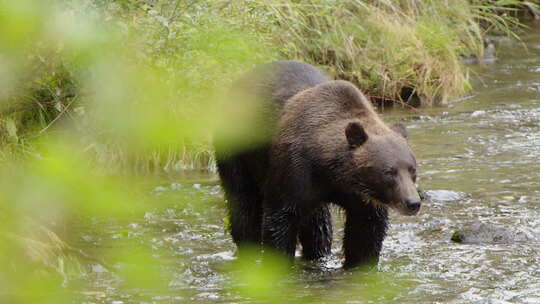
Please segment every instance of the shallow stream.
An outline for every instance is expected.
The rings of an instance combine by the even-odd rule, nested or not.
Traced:
[[[417,217],[404,217],[393,213],[388,237],[385,241],[379,271],[389,286],[396,285],[394,281],[404,279],[407,283],[390,296],[373,297],[375,303],[384,300],[396,303],[468,303],[483,300],[485,304],[506,301],[513,303],[540,303],[540,29],[536,28],[522,37],[527,49],[512,43],[501,42],[498,48],[498,59],[494,64],[474,67],[473,84],[475,88],[470,98],[453,102],[447,107],[423,108],[421,115],[408,110],[396,109],[383,113],[386,121],[403,121],[408,127],[411,143],[419,161],[419,185],[427,191],[428,199]],[[225,206],[218,183],[186,183],[167,181],[153,187],[152,194],[167,202],[166,207],[149,210],[143,218],[136,218],[126,225],[95,223],[108,232],[99,236],[86,235],[78,245],[89,250],[103,243],[126,246],[125,239],[138,240],[157,252],[168,252],[166,256],[156,253],[157,265],[172,272],[167,291],[120,290],[115,276],[98,266],[84,279],[91,282],[92,290],[83,291],[85,303],[246,303],[251,301],[235,291],[231,278],[230,265],[235,263],[235,247],[225,229]],[[364,298],[359,296],[366,284],[351,279],[355,274],[341,270],[340,241],[342,226],[337,211],[335,251],[323,267],[307,267],[297,260],[297,272],[290,278],[299,286],[290,297],[308,302],[360,303]],[[461,244],[450,241],[454,230],[475,223],[497,224],[518,229],[531,237],[527,242]],[[309,297],[321,294],[320,302]]]

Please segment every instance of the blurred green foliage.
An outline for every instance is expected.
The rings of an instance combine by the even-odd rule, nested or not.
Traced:
[[[219,3],[201,6],[199,2],[169,1],[3,1],[0,36],[4,39],[0,45],[2,64],[0,70],[0,137],[7,147],[2,150],[3,158],[8,159],[12,150],[28,152],[28,139],[42,136],[51,131],[72,132],[85,139],[90,151],[96,154],[97,158],[111,166],[129,168],[133,162],[143,167],[140,155],[145,155],[147,163],[157,163],[155,167],[162,168],[173,162],[180,168],[192,165],[180,162],[192,159],[201,160],[200,154],[205,154],[206,168],[212,165],[212,157],[208,146],[210,131],[223,121],[237,121],[228,115],[238,115],[237,111],[223,111],[216,102],[232,79],[240,72],[256,64],[270,59],[272,52],[256,35],[243,31],[240,26],[217,12]],[[171,153],[170,146],[184,147]]]
[[[0,6],[0,118],[2,140],[0,172],[1,205],[0,242],[0,301],[14,303],[71,303],[84,289],[75,279],[86,275],[91,256],[68,245],[66,241],[76,242],[81,232],[90,227],[95,219],[108,218],[119,220],[141,216],[153,205],[132,175],[114,169],[128,167],[129,161],[143,155],[161,165],[162,150],[167,161],[186,159],[181,150],[171,151],[170,147],[207,143],[210,131],[222,119],[235,120],[223,113],[209,107],[234,75],[258,62],[267,60],[265,47],[257,43],[257,38],[226,24],[226,20],[203,14],[201,19],[182,7],[160,11],[159,5],[172,5],[174,1],[145,3],[136,1],[121,2],[2,0]],[[152,258],[156,252],[134,245],[115,248],[96,248],[92,255],[120,262],[123,266],[110,270],[122,279],[126,289],[141,289],[164,290],[170,279],[166,270]],[[188,5],[188,2],[177,1],[178,5]],[[211,156],[201,156],[211,163]]]

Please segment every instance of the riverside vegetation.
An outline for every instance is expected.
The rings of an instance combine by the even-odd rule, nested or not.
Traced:
[[[0,233],[2,238],[0,281],[4,282],[0,296],[14,303],[33,302],[68,303],[82,286],[74,278],[84,273],[83,261],[100,265],[124,279],[125,289],[150,288],[159,293],[166,285],[165,277],[172,274],[152,264],[155,253],[135,241],[128,251],[111,249],[113,244],[103,244],[89,254],[71,247],[90,224],[96,221],[124,221],[135,216],[143,216],[155,199],[146,195],[140,177],[149,172],[173,172],[184,169],[213,169],[213,154],[209,146],[210,130],[220,127],[240,130],[234,143],[242,144],[243,122],[249,120],[250,112],[240,107],[224,108],[217,102],[235,76],[256,64],[282,58],[302,60],[319,66],[338,78],[351,80],[369,95],[381,99],[401,99],[404,91],[413,91],[427,105],[462,96],[470,87],[468,71],[459,61],[466,56],[483,56],[485,36],[494,34],[515,37],[520,25],[517,18],[524,8],[535,10],[537,6],[529,1],[456,0],[452,1],[387,0],[383,1],[249,1],[96,0],[78,1],[0,0],[0,187],[2,194]],[[239,279],[250,287],[239,291],[252,296],[273,297],[272,290],[266,283],[276,281],[283,272],[262,269],[254,278],[250,272]],[[108,266],[111,261],[121,261],[127,267]],[[108,263],[92,256],[102,256]]]
[[[416,95],[426,106],[462,96],[470,88],[469,73],[460,61],[465,56],[483,57],[485,36],[492,34],[514,37],[520,24],[517,18],[523,7],[538,8],[534,3],[514,0],[398,1],[320,0],[302,1],[174,1],[170,0],[56,1],[54,7],[25,0],[18,3],[2,2],[2,84],[0,120],[1,158],[6,161],[13,155],[32,155],[33,140],[55,131],[57,126],[70,123],[69,131],[82,131],[91,152],[102,162],[137,171],[171,171],[194,168],[212,169],[213,157],[208,142],[210,126],[196,129],[193,125],[203,126],[201,116],[210,117],[214,108],[212,94],[225,87],[235,77],[255,64],[283,58],[300,60],[320,66],[336,78],[350,80],[375,100],[403,100]],[[133,140],[139,143],[149,140],[160,145],[141,149],[124,149],[122,142]],[[95,104],[106,105],[105,112],[100,121],[95,120]],[[122,140],[109,136],[113,126],[124,132]],[[177,136],[175,129],[182,129],[183,136]]]

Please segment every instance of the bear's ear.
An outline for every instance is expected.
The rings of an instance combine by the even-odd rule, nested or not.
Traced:
[[[400,123],[393,124],[390,128],[397,133],[406,139],[408,139],[408,134],[404,125]]]
[[[352,122],[347,125],[347,126],[345,130],[345,133],[349,146],[353,148],[357,147],[361,145],[368,140],[368,136],[361,124],[357,122]]]

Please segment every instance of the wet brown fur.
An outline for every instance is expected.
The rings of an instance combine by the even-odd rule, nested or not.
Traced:
[[[346,220],[344,242],[345,266],[350,267],[361,264],[377,262],[387,227],[387,209],[413,193],[414,179],[411,173],[405,169],[417,165],[400,127],[388,127],[379,117],[368,100],[354,85],[345,81],[331,81],[313,67],[300,63],[287,61],[267,65],[263,70],[269,70],[262,79],[249,76],[251,83],[260,84],[258,91],[264,101],[273,105],[268,127],[273,131],[267,144],[238,153],[228,154],[224,147],[216,146],[218,167],[229,203],[233,239],[241,248],[243,244],[262,242],[293,257],[298,239],[302,246],[305,259],[316,259],[330,253],[332,238],[331,217],[327,207],[331,203],[341,206],[346,211]],[[391,176],[385,173],[390,168],[400,168],[399,172]]]

